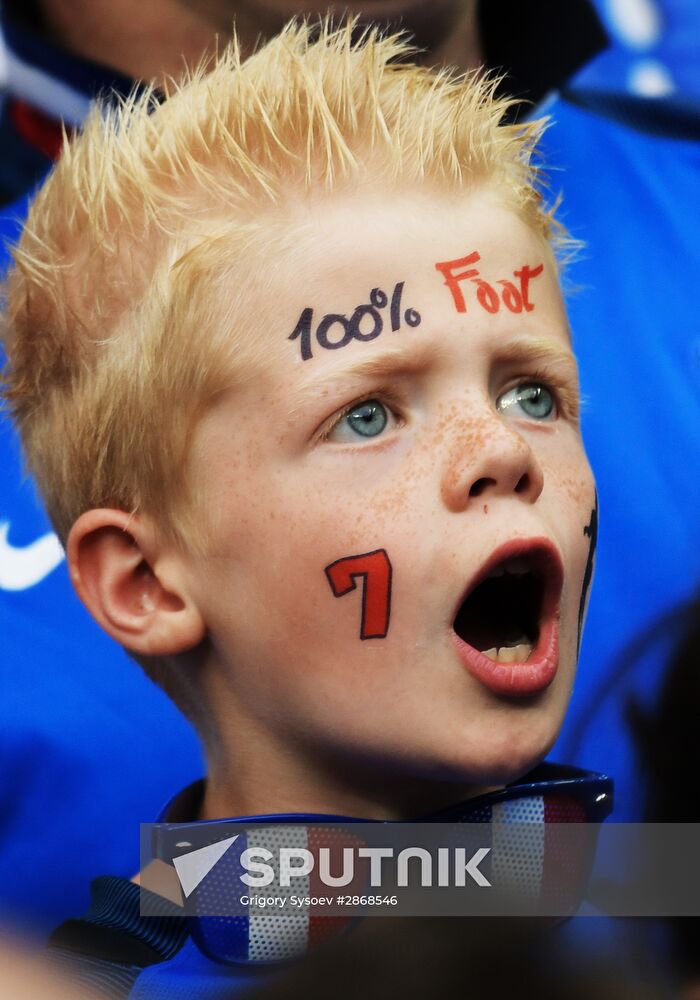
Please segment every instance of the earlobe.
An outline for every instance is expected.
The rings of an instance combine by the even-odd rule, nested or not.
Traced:
[[[201,614],[187,592],[184,573],[176,555],[167,552],[146,519],[119,510],[94,509],[80,516],[69,533],[66,550],[71,579],[79,597],[99,624],[117,641],[132,652],[146,656],[168,656],[183,652],[199,644],[204,637],[206,629]]]

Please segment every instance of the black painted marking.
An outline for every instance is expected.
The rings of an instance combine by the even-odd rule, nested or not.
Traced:
[[[400,329],[401,323],[401,304],[402,294],[404,286],[404,282],[398,282],[395,287],[392,295],[390,311],[392,331],[396,332]]]
[[[578,616],[578,639],[577,650],[580,650],[583,622],[587,598],[592,580],[598,533],[598,499],[596,491],[594,507],[591,511],[590,523],[583,528],[583,535],[590,538],[588,556],[583,581]]]
[[[311,328],[313,317],[313,308],[307,307],[302,311],[297,324],[293,332],[289,335],[288,339],[293,340],[299,337],[301,344],[301,355],[302,361],[310,360],[313,356],[311,346]]]
[[[381,314],[373,304],[357,306],[349,322],[348,331],[351,338],[361,341],[371,341],[380,335],[383,329],[383,322]],[[371,317],[373,324],[373,328],[367,333],[363,333],[361,329],[362,320],[366,317]]]
[[[387,304],[388,299],[386,294],[381,288],[373,288],[370,294],[370,301],[372,305],[379,309],[384,308]]]
[[[299,339],[301,360],[306,361],[313,358],[312,334],[320,347],[326,350],[337,350],[354,341],[367,342],[376,339],[384,330],[385,319],[381,311],[389,304],[389,297],[383,289],[374,286],[369,293],[369,302],[357,305],[349,319],[346,314],[328,313],[322,317],[313,335],[313,308],[307,307],[303,310],[292,333],[288,337],[289,341]],[[401,329],[402,318],[409,327],[417,327],[421,322],[421,316],[414,308],[407,308],[402,314],[402,297],[404,286],[403,281],[396,284],[391,295],[390,312],[391,328],[395,332]],[[368,330],[368,317],[373,325]]]
[[[348,318],[342,314],[326,314],[319,324],[316,333],[316,338],[320,346],[325,349],[334,350],[344,347],[353,339],[353,335],[350,326]],[[333,341],[329,339],[328,334],[330,329],[337,325],[342,329],[343,333],[340,339]]]
[[[405,319],[408,325],[414,328],[421,324],[421,315],[414,309],[410,308],[405,311]]]

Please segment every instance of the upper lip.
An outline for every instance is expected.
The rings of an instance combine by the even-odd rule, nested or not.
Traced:
[[[551,540],[545,537],[514,539],[503,544],[494,550],[485,562],[476,572],[462,592],[453,610],[451,621],[454,624],[461,607],[470,594],[479,586],[500,563],[517,558],[527,558],[534,572],[541,577],[544,587],[541,613],[552,613],[558,604],[563,584],[564,574],[562,559],[557,548]]]

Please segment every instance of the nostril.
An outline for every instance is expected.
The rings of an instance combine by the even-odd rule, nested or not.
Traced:
[[[496,485],[496,481],[491,478],[480,478],[473,483],[469,491],[469,497],[476,497],[480,495],[490,486]]]
[[[515,487],[515,493],[524,493],[529,489],[530,485],[530,479],[529,475],[525,472],[518,482]]]

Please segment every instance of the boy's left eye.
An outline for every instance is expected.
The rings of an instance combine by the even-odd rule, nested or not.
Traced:
[[[503,393],[496,401],[496,408],[503,413],[512,412],[514,416],[524,416],[530,419],[541,421],[552,420],[557,417],[557,409],[553,392],[544,384],[539,382],[524,382]]]
[[[374,438],[382,434],[388,425],[392,417],[391,413],[384,404],[377,399],[370,399],[355,404],[343,414],[325,436],[326,440],[344,443],[356,441],[358,437],[369,438]]]

